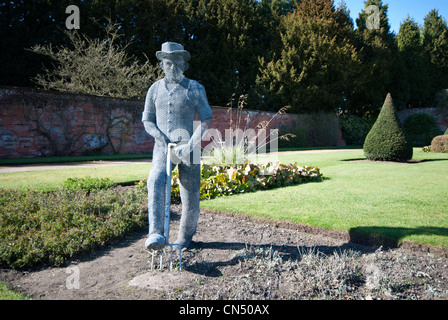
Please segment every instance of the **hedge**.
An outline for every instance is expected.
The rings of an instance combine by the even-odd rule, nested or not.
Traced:
[[[448,135],[442,135],[435,137],[432,141],[431,146],[431,150],[432,152],[441,153],[448,153]]]

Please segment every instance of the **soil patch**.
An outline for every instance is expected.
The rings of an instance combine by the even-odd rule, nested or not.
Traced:
[[[376,246],[366,246],[353,243],[347,233],[333,231],[326,233],[322,230],[285,222],[276,222],[239,215],[202,211],[197,232],[190,248],[182,253],[182,270],[169,271],[169,255],[166,249],[162,262],[164,269],[151,269],[151,253],[144,249],[146,230],[134,233],[125,238],[91,254],[71,260],[63,267],[51,267],[29,270],[0,269],[0,278],[13,289],[24,293],[34,299],[215,299],[367,299],[448,299],[448,262],[446,258],[424,249],[414,251],[404,247],[389,249]],[[171,237],[176,238],[180,212],[180,205],[172,205]],[[175,268],[179,262],[175,253],[173,262]]]

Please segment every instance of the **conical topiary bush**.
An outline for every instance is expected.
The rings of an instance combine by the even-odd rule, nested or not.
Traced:
[[[397,162],[410,160],[413,155],[413,151],[412,146],[407,139],[397,115],[396,112],[392,97],[389,92],[383,106],[377,119],[365,140],[363,148],[365,156],[370,160],[379,161],[397,161]]]

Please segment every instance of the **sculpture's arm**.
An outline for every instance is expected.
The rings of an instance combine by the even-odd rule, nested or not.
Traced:
[[[174,149],[174,154],[185,163],[189,163],[190,154],[194,149],[200,142],[208,129],[210,128],[212,120],[212,114],[205,91],[204,87],[197,82],[193,82],[193,85],[191,89],[192,98],[191,99],[196,105],[198,115],[201,122],[199,126],[195,130],[192,136],[187,143],[179,146]]]
[[[154,92],[156,89],[154,85],[150,87],[146,96],[144,110],[142,116],[142,121],[146,132],[153,137],[156,141],[167,145],[168,139],[164,133],[157,127],[156,120],[156,115],[154,99]]]
[[[144,112],[142,119],[144,127],[146,132],[150,135],[157,141],[164,142],[162,143],[167,143],[168,139],[165,134],[160,131],[155,122],[149,118],[148,117]]]

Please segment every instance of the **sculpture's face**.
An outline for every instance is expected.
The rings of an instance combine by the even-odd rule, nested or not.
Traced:
[[[173,82],[179,82],[183,77],[183,73],[185,69],[185,62],[183,58],[179,56],[173,56],[172,58],[168,59],[163,59],[162,62],[162,68],[168,81]]]

